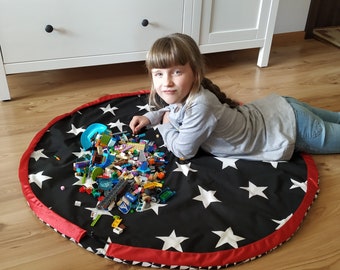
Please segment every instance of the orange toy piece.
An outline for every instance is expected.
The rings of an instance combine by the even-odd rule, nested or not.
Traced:
[[[152,158],[148,159],[149,166],[150,165],[155,165],[155,163],[156,163],[154,158]]]
[[[158,179],[164,179],[165,177],[165,173],[163,172],[157,172],[156,175]]]

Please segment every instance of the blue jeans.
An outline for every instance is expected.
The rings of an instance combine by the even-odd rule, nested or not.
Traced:
[[[297,133],[296,138],[296,150],[306,152],[312,154],[325,154],[340,153],[340,112],[334,112],[313,107],[307,104],[290,97],[286,97],[287,102],[290,104],[294,111],[296,119],[296,129]]]

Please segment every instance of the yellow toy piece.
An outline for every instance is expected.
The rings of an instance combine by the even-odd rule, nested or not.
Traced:
[[[122,220],[119,216],[115,216],[114,219],[114,220],[111,225],[113,228],[117,228],[120,224],[122,221]]]
[[[143,188],[146,189],[152,189],[157,187],[162,188],[163,184],[158,182],[148,182],[144,184]]]

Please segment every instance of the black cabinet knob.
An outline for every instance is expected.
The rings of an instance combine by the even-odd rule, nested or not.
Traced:
[[[149,22],[147,19],[143,19],[142,23],[141,23],[143,27],[144,27],[148,26]]]
[[[54,29],[52,25],[46,25],[45,30],[48,34],[49,33],[53,32]]]

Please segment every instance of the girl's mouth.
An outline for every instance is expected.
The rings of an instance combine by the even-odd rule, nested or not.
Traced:
[[[161,91],[164,93],[173,93],[177,90],[173,89],[165,89]]]

